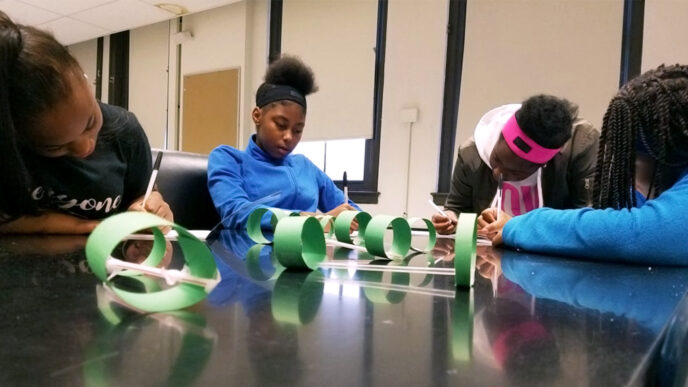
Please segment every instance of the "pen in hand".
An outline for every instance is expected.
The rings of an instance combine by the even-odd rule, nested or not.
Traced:
[[[441,209],[434,203],[432,198],[430,198],[429,200],[428,198],[428,203],[438,212],[443,216],[450,220],[454,225],[456,222],[455,220],[449,217],[447,213],[446,213]]]
[[[347,204],[349,203],[348,190],[348,186],[347,173],[345,170],[343,173],[343,190],[345,198],[345,203]]]
[[[497,212],[496,221],[499,221],[501,217],[502,205],[503,185],[503,175],[500,173],[498,181],[498,189],[497,208]]]
[[[162,158],[163,152],[159,151],[156,157],[149,183],[142,202],[141,205],[145,211],[145,206],[148,199],[153,189],[157,176],[160,165]]]

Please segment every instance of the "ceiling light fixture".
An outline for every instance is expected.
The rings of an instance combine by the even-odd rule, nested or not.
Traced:
[[[184,15],[188,13],[188,9],[187,9],[183,6],[177,4],[167,3],[158,3],[154,6],[160,9],[164,10],[173,14],[176,16],[180,16]]]

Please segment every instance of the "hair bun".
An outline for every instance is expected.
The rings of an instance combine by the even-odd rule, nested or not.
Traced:
[[[308,66],[304,64],[302,60],[294,56],[284,55],[269,65],[265,75],[265,82],[274,85],[284,85],[292,87],[305,96],[318,90],[312,69]]]

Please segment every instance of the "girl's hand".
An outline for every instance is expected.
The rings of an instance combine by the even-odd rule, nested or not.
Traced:
[[[457,220],[457,214],[450,210],[446,210],[447,217],[438,212],[434,214],[431,219],[433,225],[438,233],[447,235],[455,232],[456,228]]]
[[[168,204],[164,200],[161,194],[157,191],[153,191],[146,201],[144,209],[143,204],[143,196],[133,202],[128,209],[130,211],[139,211],[151,213],[161,217],[171,222],[174,222],[173,214]],[[164,227],[160,229],[166,234],[170,229],[170,227]]]
[[[497,246],[503,244],[502,231],[504,226],[512,217],[504,212],[501,212],[499,221],[496,220],[496,209],[492,208],[484,210],[478,220],[479,229],[478,233],[487,237],[492,241],[493,246]]]

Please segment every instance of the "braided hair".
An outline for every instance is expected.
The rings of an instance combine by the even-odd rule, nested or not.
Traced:
[[[688,166],[688,66],[684,65],[661,66],[634,78],[623,86],[611,101],[604,116],[601,133],[594,187],[594,208],[631,208],[637,205],[634,193],[636,152],[641,151],[646,153],[656,161],[649,189],[656,197],[675,182],[677,169]]]

